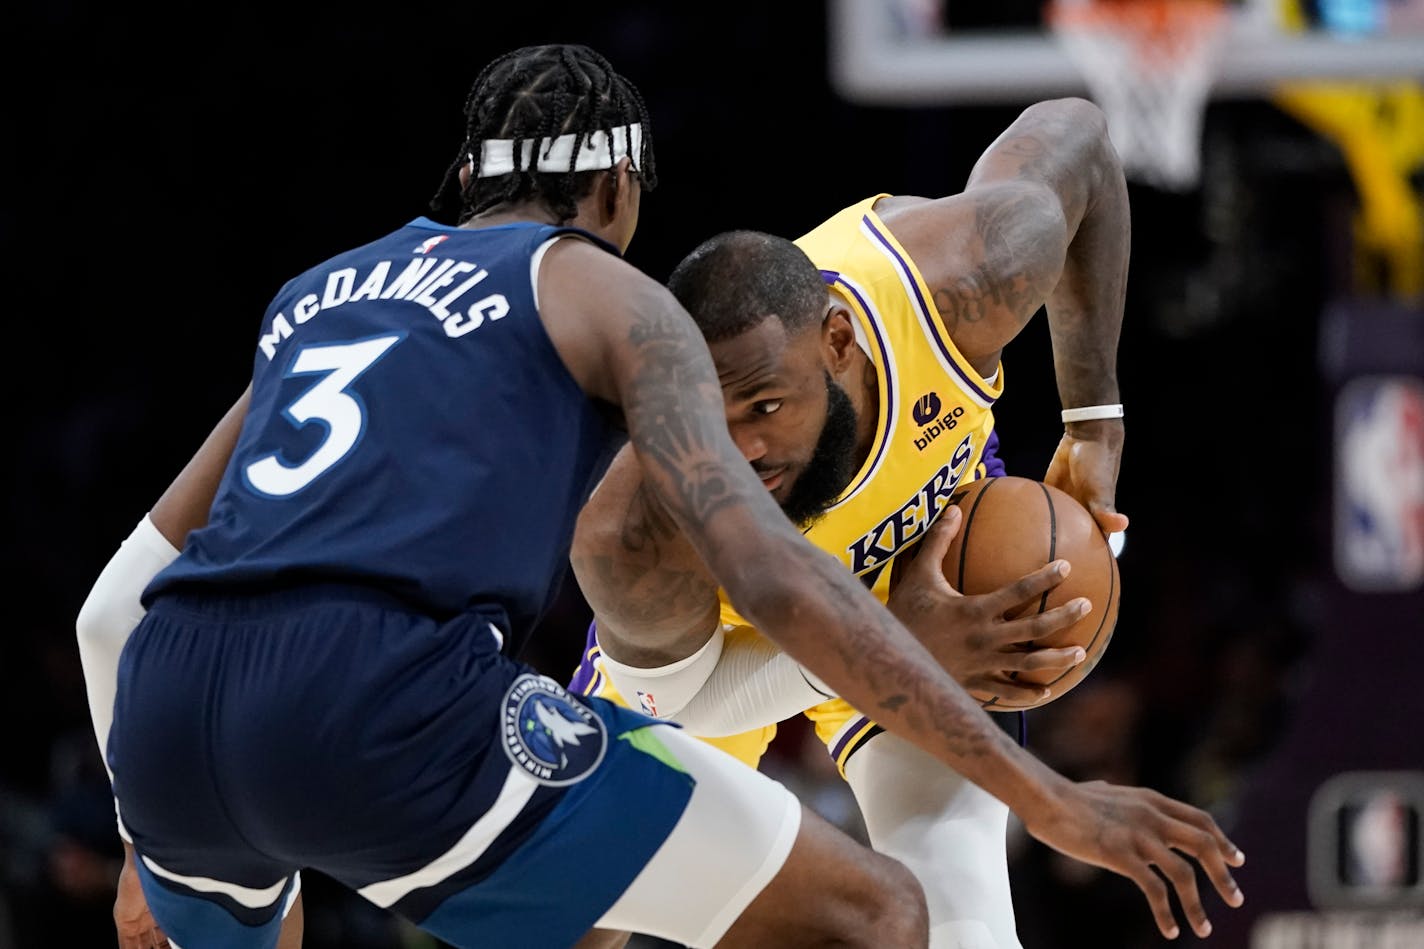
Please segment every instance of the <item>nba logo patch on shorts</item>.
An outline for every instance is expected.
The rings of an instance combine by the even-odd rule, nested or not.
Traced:
[[[556,682],[548,677],[526,673],[515,679],[506,694],[502,706],[502,745],[511,762],[542,784],[557,787],[573,784],[588,776],[602,762],[607,746],[607,731],[602,719],[576,701]]]

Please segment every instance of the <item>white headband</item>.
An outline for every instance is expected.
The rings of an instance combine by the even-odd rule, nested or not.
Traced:
[[[612,135],[601,130],[585,135],[583,145],[573,162],[572,170],[578,172],[613,168],[622,157],[630,157],[636,170],[641,158],[642,132],[639,122],[611,129]],[[521,145],[522,159],[520,166],[525,170],[543,172],[565,172],[569,170],[577,134],[569,133],[558,137],[523,141]],[[516,170],[514,159],[514,139],[482,141],[480,160],[476,170],[474,154],[470,154],[469,160],[477,178],[487,178],[508,174]],[[536,144],[539,150],[537,162],[531,160]]]

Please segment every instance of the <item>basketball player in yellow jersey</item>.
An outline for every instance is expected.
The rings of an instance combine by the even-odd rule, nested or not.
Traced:
[[[794,243],[821,267],[822,281],[847,318],[856,346],[845,354],[854,361],[849,374],[862,376],[869,409],[862,412],[839,388],[833,389],[824,445],[788,493],[783,507],[818,546],[839,556],[883,601],[888,598],[891,558],[923,533],[958,485],[988,474],[985,451],[993,435],[992,404],[1002,391],[1002,374],[997,365],[988,380],[966,361],[928,305],[929,292],[915,266],[873,209],[886,195],[878,195],[847,208]],[[716,352],[733,347],[721,364],[740,365],[741,347],[726,339],[728,325],[741,326],[745,291],[723,289],[723,278],[735,286],[749,286],[734,273],[712,273],[712,269],[746,268],[759,257],[768,273],[786,265],[774,255],[789,252],[754,232],[715,237],[692,254],[672,277],[674,292],[682,292]],[[840,768],[871,734],[880,730],[837,698],[808,711]],[[755,768],[777,731],[771,724],[732,736],[706,738]],[[732,636],[755,634],[722,595],[722,622]],[[606,677],[586,674],[574,682],[604,696],[617,693]],[[584,665],[586,673],[598,673],[608,665],[597,642],[590,642]],[[656,714],[656,692],[645,690],[635,697],[646,710]],[[773,464],[767,486],[775,488],[783,476]],[[1014,693],[1033,694],[1005,677],[1004,685]],[[859,470],[845,483],[852,457],[859,458]],[[754,348],[759,337],[746,337]]]
[[[963,684],[1020,700],[1036,697],[1009,677],[1015,670],[1072,666],[1082,655],[1074,649],[1018,649],[1081,616],[1079,601],[1043,615],[1032,630],[1001,619],[997,633],[963,639],[942,635],[976,612],[999,617],[1017,601],[1012,587],[986,597],[959,597],[946,583],[937,566],[959,522],[948,498],[956,485],[975,476],[992,430],[992,406],[1004,384],[999,354],[1046,302],[1062,403],[1089,419],[1070,422],[1046,478],[1085,502],[1106,532],[1127,526],[1112,504],[1124,430],[1114,380],[1129,245],[1126,188],[1099,110],[1080,99],[1031,106],[983,155],[963,194],[937,200],[877,195],[844,210],[794,244],[765,235],[738,231],[709,240],[680,265],[669,284],[700,324],[717,364],[734,439],[788,515],[877,592]],[[579,584],[595,612],[594,642],[574,685],[606,695],[618,690],[647,712],[680,721],[696,735],[734,737],[718,742],[754,765],[775,722],[808,709],[855,790],[876,847],[908,864],[926,888],[935,946],[1017,947],[1004,851],[1005,807],[947,769],[883,733],[753,631],[726,605],[691,547],[641,486],[632,454],[617,459],[582,515],[573,553]],[[1112,788],[1152,815],[1122,820],[1118,827],[1156,857],[1118,850],[1086,859],[1133,878],[1145,892],[1164,935],[1177,931],[1156,866],[1176,889],[1197,935],[1210,932],[1185,854],[1212,863],[1214,823],[1202,812],[1143,789]],[[889,596],[889,564],[917,541],[927,547]],[[1233,885],[1215,883],[1232,906],[1241,900]]]

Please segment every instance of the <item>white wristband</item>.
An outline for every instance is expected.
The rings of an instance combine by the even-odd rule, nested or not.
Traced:
[[[1124,406],[1120,403],[1115,404],[1088,406],[1062,410],[1062,420],[1064,424],[1075,422],[1105,419],[1124,418]]]

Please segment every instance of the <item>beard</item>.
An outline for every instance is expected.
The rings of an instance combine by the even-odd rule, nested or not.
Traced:
[[[828,401],[826,419],[810,461],[794,482],[781,506],[786,515],[803,531],[809,530],[846,488],[855,472],[856,435],[857,419],[850,397],[829,373],[825,372]]]

